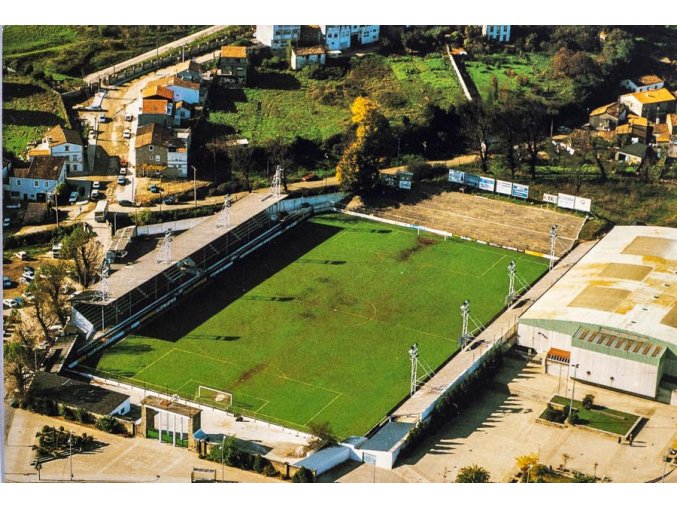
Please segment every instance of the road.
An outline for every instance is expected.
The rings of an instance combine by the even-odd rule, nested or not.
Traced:
[[[177,48],[190,43],[200,38],[210,35],[227,27],[227,25],[215,25],[208,28],[159,47],[155,49],[115,65],[89,75],[84,78],[84,81],[89,84],[96,82],[105,76],[111,74],[115,71],[119,71],[149,59],[168,50]]]

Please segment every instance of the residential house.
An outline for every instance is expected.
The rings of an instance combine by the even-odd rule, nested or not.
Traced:
[[[275,52],[283,52],[291,42],[293,46],[299,40],[301,32],[301,25],[256,25],[256,29],[254,35],[255,38],[264,45],[269,47]]]
[[[66,166],[66,171],[68,175],[80,173],[84,172],[84,155],[83,142],[80,136],[75,130],[65,129],[62,126],[58,125],[48,130],[39,144],[31,148],[28,153],[29,162],[36,156],[62,156],[67,159]]]
[[[328,50],[332,51],[348,49],[349,48],[371,44],[378,41],[380,37],[380,25],[320,25],[320,30],[324,36],[325,44]]]
[[[169,125],[174,122],[173,109],[173,103],[171,100],[163,99],[143,99],[141,109],[138,118],[138,127],[150,124]]]
[[[193,60],[188,60],[183,62],[177,66],[177,77],[183,80],[192,82],[197,83],[201,82],[202,73],[202,69],[201,65],[197,62]]]
[[[659,145],[668,145],[671,140],[671,135],[667,123],[655,125],[652,130],[653,140],[654,144]]]
[[[298,48],[292,49],[291,56],[291,68],[294,70],[298,70],[308,65],[317,65],[324,66],[326,59],[326,49],[322,46],[314,46],[312,47]]]
[[[616,160],[629,163],[627,164],[641,164],[646,156],[647,150],[647,145],[643,143],[637,143],[633,144],[630,144],[618,149],[616,156]]]
[[[189,104],[197,104],[202,101],[201,88],[200,84],[182,79],[176,76],[169,76],[151,82],[145,90],[151,87],[157,87],[157,89],[166,90],[170,90],[172,93],[172,100],[175,102],[183,101]],[[156,98],[166,98],[164,90],[163,95]]]
[[[627,113],[627,109],[625,105],[619,102],[615,102],[597,108],[590,113],[589,122],[592,128],[596,130],[602,130],[607,131],[614,130],[621,122],[625,121]]]
[[[9,171],[9,185],[10,199],[18,199],[45,202],[49,195],[53,194],[57,185],[65,180],[66,174],[66,166],[69,158],[62,156],[40,155],[33,157],[28,168],[14,168]]]
[[[639,116],[646,118],[655,123],[661,123],[665,121],[667,114],[674,113],[677,102],[674,95],[664,88],[660,89],[623,95],[620,98],[621,103],[625,104],[629,111]]]
[[[193,116],[193,109],[194,109],[192,105],[183,101],[180,101],[175,104],[174,110],[174,114],[173,125],[178,126],[183,124]]]
[[[247,48],[242,46],[222,46],[219,61],[219,69],[218,73],[220,77],[221,84],[241,86],[246,84],[247,80],[249,61]]]
[[[625,137],[629,138],[630,142],[640,142],[645,143],[649,142],[649,137],[651,133],[651,129],[653,125],[648,119],[639,117],[635,115],[628,115],[627,123],[617,127],[615,131],[617,136],[622,138]]]
[[[160,171],[169,177],[187,177],[188,169],[188,152],[190,141],[190,129],[185,129],[174,134],[170,129],[158,124],[149,124],[138,128],[135,141],[136,167],[141,170],[141,174],[145,174],[149,171]]]
[[[641,92],[659,89],[664,87],[664,80],[655,75],[645,75],[637,77],[621,80],[620,86],[625,88],[633,92]]]
[[[314,46],[318,45],[322,43],[322,33],[320,29],[320,25],[302,25],[298,42],[298,46],[303,47],[307,47]]]
[[[492,40],[499,42],[510,42],[510,37],[511,25],[482,25],[482,35],[486,37],[487,39]]]
[[[669,114],[667,117],[666,122],[670,134],[673,139],[673,143],[677,144],[677,114]]]

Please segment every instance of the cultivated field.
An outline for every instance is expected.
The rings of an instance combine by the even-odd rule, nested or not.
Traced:
[[[411,224],[419,225],[505,246],[547,254],[550,250],[550,229],[553,224],[559,225],[559,233],[555,252],[559,257],[570,248],[577,237],[584,223],[584,219],[576,215],[558,212],[544,208],[515,203],[500,199],[492,199],[479,194],[468,194],[446,191],[440,188],[423,186],[418,191],[410,193],[404,203],[386,199],[370,200],[367,204],[356,198],[348,208],[360,212]]]
[[[88,366],[132,379],[135,384],[147,383],[147,387],[194,399],[201,384],[234,394],[234,410],[303,430],[309,422],[329,421],[337,435],[364,434],[409,392],[409,346],[418,341],[422,360],[434,369],[456,351],[461,325],[459,307],[467,297],[472,303],[472,315],[483,323],[501,311],[508,285],[507,264],[515,259],[521,276],[531,283],[546,270],[546,263],[537,258],[477,244],[416,234],[411,231],[340,215],[314,217],[241,262],[213,284],[106,352]]]

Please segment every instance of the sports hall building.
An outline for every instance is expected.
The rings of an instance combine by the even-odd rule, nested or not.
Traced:
[[[677,405],[677,228],[637,226],[624,226],[615,228],[600,241],[519,319],[518,345],[536,350],[543,358],[545,372],[554,375],[567,374],[587,382]]]

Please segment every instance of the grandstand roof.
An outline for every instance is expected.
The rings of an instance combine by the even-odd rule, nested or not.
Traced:
[[[520,321],[541,320],[563,321],[625,331],[632,334],[646,336],[671,344],[677,344],[677,228],[645,226],[621,226],[615,228],[604,238],[525,313]]]
[[[284,199],[286,195],[275,198],[271,196],[263,200],[265,193],[252,193],[234,203],[231,208],[231,228],[216,228],[219,220],[218,214],[211,217],[190,229],[174,237],[172,243],[172,264],[164,264],[156,262],[156,249],[138,259],[133,263],[111,274],[108,279],[109,301],[113,301],[173,266],[179,261],[186,258],[225,234],[229,231],[270,207],[280,200]],[[99,290],[97,285],[93,290]]]

